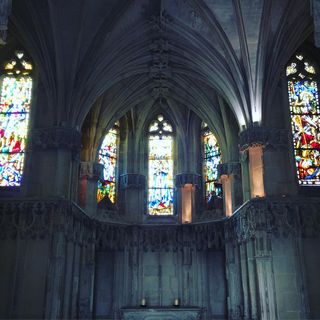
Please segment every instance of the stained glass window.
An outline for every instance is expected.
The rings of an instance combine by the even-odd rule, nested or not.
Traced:
[[[315,67],[300,54],[294,57],[292,61],[287,67],[287,71],[288,89],[292,130],[296,168],[299,184],[305,186],[320,185],[320,120],[319,116],[320,112],[319,106],[317,81],[315,79]]]
[[[25,55],[22,51],[17,51],[12,59],[4,65],[4,73],[0,79],[1,92],[0,105],[0,187],[13,187],[21,185],[22,178],[28,127],[30,106],[31,101],[32,81],[30,74],[32,70],[32,64],[25,59]]]
[[[162,115],[158,115],[156,119],[150,124],[149,131],[149,142],[148,165],[148,213],[151,215],[173,215],[173,154],[173,138],[172,134],[173,130],[171,124],[167,121],[166,121]]]
[[[203,122],[202,127],[203,154],[203,172],[205,188],[205,194],[206,202],[208,203],[214,200],[214,197],[222,197],[222,187],[218,180],[218,164],[221,163],[221,156],[220,147],[217,140],[215,136],[209,129],[207,124]]]
[[[99,151],[99,155],[98,162],[103,165],[103,179],[98,181],[98,188],[97,197],[98,203],[107,196],[113,204],[116,202],[116,181],[117,159],[118,150],[119,134],[119,122],[116,122],[113,128],[108,131],[104,138]]]

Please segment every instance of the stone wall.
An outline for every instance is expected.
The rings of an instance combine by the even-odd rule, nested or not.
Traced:
[[[320,298],[318,275],[320,235],[319,198],[269,197],[248,201],[230,218],[213,222],[184,225],[130,225],[102,222],[89,217],[74,203],[60,199],[35,200],[31,199],[0,200],[0,249],[1,254],[0,273],[0,317],[5,318],[88,318],[119,319],[122,308],[138,307],[142,298],[146,298],[148,307],[171,307],[174,299],[180,299],[181,308],[193,307],[202,308],[204,319],[314,319],[320,318],[318,302]]]

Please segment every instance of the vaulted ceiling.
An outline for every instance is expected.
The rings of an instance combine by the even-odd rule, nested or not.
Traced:
[[[231,108],[240,126],[263,120],[263,112],[272,103],[272,99],[285,65],[298,46],[309,37],[313,30],[309,1],[292,0],[68,0],[14,0],[10,30],[28,50],[37,65],[47,100],[47,108],[52,111],[52,125],[63,122],[81,126],[88,112],[97,101],[103,105],[99,120],[106,126],[135,105],[143,104],[150,108],[159,97],[163,97],[172,105],[185,105],[205,119],[214,119],[218,132],[221,121],[221,100]]]

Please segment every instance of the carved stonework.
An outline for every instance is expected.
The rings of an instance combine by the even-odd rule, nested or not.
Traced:
[[[88,179],[97,180],[97,181],[102,178],[103,172],[103,165],[95,162],[81,162],[80,165],[80,178],[84,179]]]
[[[153,40],[150,46],[150,51],[152,60],[149,73],[149,77],[153,82],[153,87],[151,90],[151,96],[155,98],[162,97],[167,97],[169,90],[167,81],[172,75],[172,71],[170,67],[169,42],[166,38],[167,26],[171,19],[164,10],[159,16],[153,17],[150,22],[152,31],[151,36]]]
[[[146,179],[145,175],[134,173],[128,173],[120,176],[120,188],[123,189],[133,188],[140,189],[144,189],[146,186]]]
[[[234,215],[225,222],[225,237],[226,241],[237,242],[247,241],[253,239],[261,238],[260,243],[265,243],[264,248],[257,248],[263,252],[267,246],[268,239],[262,238],[264,233],[271,234],[277,237],[288,237],[289,235],[307,237],[320,237],[320,215],[318,209],[320,204],[320,200],[316,198],[290,197],[283,197],[279,198],[271,198],[253,199],[236,211]]]
[[[0,3],[0,44],[5,46],[6,42],[8,26],[8,22],[9,16],[11,12],[12,6],[12,0],[1,0]]]
[[[269,128],[257,126],[252,126],[246,130],[241,132],[239,138],[239,147],[240,151],[244,151],[251,147],[260,146],[276,148],[288,148],[289,142],[289,132],[287,129],[283,129]]]
[[[58,127],[52,127],[48,128],[35,129],[30,132],[30,139],[28,145],[29,150],[36,150],[59,149],[67,149],[71,150],[76,153],[80,152],[81,142],[81,133],[74,128]]]
[[[201,188],[202,180],[202,176],[198,174],[190,173],[183,173],[181,174],[177,174],[175,177],[175,186],[179,188],[179,187],[183,187],[186,184],[191,184],[196,187]]]
[[[228,163],[223,163],[218,165],[218,175],[219,179],[222,175],[228,175],[226,176],[233,175],[239,178],[241,175],[241,164],[238,162],[230,162]]]
[[[253,199],[240,208],[230,219],[222,219],[187,225],[159,225],[141,226],[123,223],[110,223],[87,216],[84,211],[72,202],[63,199],[57,200],[33,200],[29,199],[9,200],[0,201],[0,240],[17,238],[26,239],[46,238],[56,234],[61,234],[68,241],[84,245],[94,243],[98,249],[109,250],[122,250],[126,248],[137,248],[144,251],[177,251],[186,252],[185,247],[191,250],[204,251],[210,249],[222,249],[225,243],[238,243],[245,242],[251,239],[258,239],[259,246],[255,251],[261,256],[269,255],[268,237],[272,235],[276,237],[287,237],[291,235],[297,237],[320,238],[320,216],[319,212],[320,200],[316,198],[297,198],[286,197],[284,198],[275,198]]]

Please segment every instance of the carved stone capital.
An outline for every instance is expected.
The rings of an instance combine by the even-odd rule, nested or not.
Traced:
[[[218,165],[218,175],[219,179],[222,175],[228,175],[226,176],[232,175],[237,176],[241,176],[241,166],[239,162],[230,162],[228,163],[223,163]]]
[[[193,173],[180,173],[182,174],[177,174],[175,177],[175,186],[179,188],[180,187],[184,186],[186,184],[191,184],[195,186],[200,188],[201,186],[202,179],[201,175]]]
[[[244,151],[251,147],[259,146],[275,148],[275,149],[280,148],[287,148],[289,143],[289,133],[287,129],[270,128],[258,126],[252,126],[246,130],[241,132],[239,136],[239,147],[240,151]]]
[[[134,173],[128,173],[120,176],[120,185],[121,189],[135,188],[138,189],[144,189],[146,185],[146,179],[145,175]]]
[[[60,149],[67,149],[71,150],[76,153],[80,151],[81,143],[81,133],[77,130],[73,128],[63,127],[51,127],[49,128],[45,128],[35,129],[31,131],[30,136],[29,145],[28,143],[29,150],[37,150]]]
[[[102,178],[103,170],[103,165],[96,162],[81,162],[80,167],[80,178],[84,179],[88,179],[97,180],[97,181]]]

